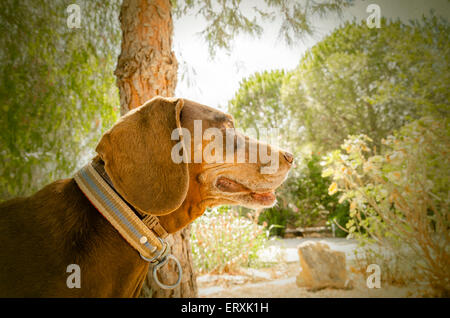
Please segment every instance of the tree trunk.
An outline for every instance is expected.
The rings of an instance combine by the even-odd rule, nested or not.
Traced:
[[[173,96],[177,81],[177,72],[178,64],[172,49],[172,40],[173,26],[170,0],[123,0],[120,16],[121,27],[123,35],[121,51],[115,72],[120,95],[121,111],[122,115],[139,106],[156,95],[167,96]],[[180,286],[172,290],[165,290],[158,287],[154,282],[150,270],[140,296],[151,297],[197,297],[197,286],[193,270],[190,244],[189,239],[191,231],[187,228],[168,238],[174,256],[180,261],[183,271],[183,278]],[[177,273],[172,261],[160,270],[161,281],[167,284],[175,282]]]
[[[172,39],[173,27],[170,0],[124,0],[122,6],[120,17],[121,26],[123,34],[121,51],[115,73],[120,94],[122,113],[141,105],[146,101],[157,95],[166,96],[173,96],[177,81],[177,70],[178,64],[172,49]]]

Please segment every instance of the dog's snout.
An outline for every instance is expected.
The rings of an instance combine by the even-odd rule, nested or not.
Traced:
[[[294,160],[294,158],[292,154],[288,152],[285,152],[283,153],[284,157],[289,164],[292,164]]]

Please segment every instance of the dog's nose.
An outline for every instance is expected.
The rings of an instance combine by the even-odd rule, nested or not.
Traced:
[[[294,160],[294,158],[292,154],[288,152],[284,152],[283,155],[284,153],[284,157],[289,164],[292,164]]]

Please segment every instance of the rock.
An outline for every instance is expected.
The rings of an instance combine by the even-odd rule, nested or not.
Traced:
[[[351,288],[352,284],[347,274],[345,253],[343,252],[331,250],[327,244],[318,242],[306,242],[299,245],[298,248],[299,259],[301,267],[301,272],[297,277],[296,282],[298,287],[305,287],[309,289],[316,290],[329,287],[334,288],[346,289]]]

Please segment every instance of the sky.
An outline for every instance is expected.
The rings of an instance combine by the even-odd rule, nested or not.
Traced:
[[[267,70],[282,69],[291,70],[297,66],[304,52],[326,36],[346,20],[366,20],[370,14],[366,10],[369,4],[377,4],[380,8],[381,16],[390,19],[398,18],[405,22],[411,19],[420,18],[423,14],[428,15],[431,9],[448,19],[450,15],[450,2],[446,0],[356,0],[351,8],[346,9],[342,18],[333,16],[323,19],[314,18],[314,27],[318,30],[314,38],[301,41],[290,47],[278,38],[279,18],[271,23],[262,23],[265,32],[258,38],[240,34],[232,43],[232,49],[228,52],[220,50],[212,60],[209,54],[207,44],[199,34],[205,27],[206,23],[201,17],[196,17],[191,14],[174,20],[174,28],[173,47],[179,63],[179,78],[176,92],[176,96],[193,100],[226,111],[228,102],[236,93],[242,80],[256,72]],[[262,0],[243,0],[243,12],[249,12],[250,8],[254,6],[261,8],[264,3]]]

